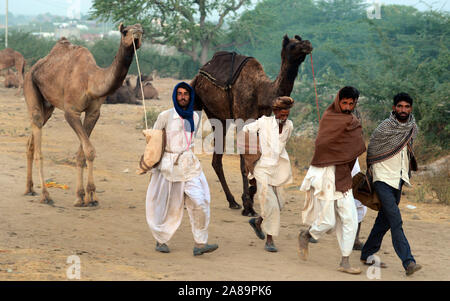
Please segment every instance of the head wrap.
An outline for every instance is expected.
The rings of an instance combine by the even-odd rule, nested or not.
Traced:
[[[192,132],[195,130],[194,125],[193,113],[195,93],[193,88],[188,84],[184,82],[179,82],[175,87],[173,91],[172,98],[175,110],[184,120],[185,124],[185,130],[188,131]],[[177,98],[177,91],[179,87],[187,89],[190,93],[190,101],[186,109],[187,110],[183,110],[178,103]]]
[[[272,104],[272,110],[285,110],[289,109],[293,106],[294,102],[294,101],[291,97],[285,96],[280,96],[275,99]]]

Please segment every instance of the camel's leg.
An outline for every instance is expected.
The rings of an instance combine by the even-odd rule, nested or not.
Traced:
[[[253,199],[249,191],[249,183],[247,175],[245,171],[245,163],[243,155],[240,155],[240,165],[243,184],[243,192],[242,197],[243,205],[244,209],[242,211],[242,215],[247,216],[257,216],[257,213],[254,211],[253,206]]]
[[[34,159],[39,171],[39,175],[41,184],[42,194],[40,203],[52,204],[53,202],[49,196],[49,194],[45,184],[43,169],[43,159],[41,147],[42,141],[42,128],[51,115],[54,109],[42,96],[39,90],[33,85],[31,78],[28,78],[24,86],[24,93],[31,121],[32,135],[28,143],[27,150],[28,163],[27,182],[27,188],[26,193],[33,193],[32,186],[33,186],[32,179],[32,163],[30,160],[34,154]]]
[[[226,129],[221,131],[223,132],[221,133],[217,133],[219,132],[216,128],[215,135],[222,135],[222,140],[223,144],[222,147],[222,151],[220,154],[216,153],[216,139],[214,139],[214,146],[215,144],[212,162],[212,165],[218,177],[224,191],[226,195],[227,200],[229,203],[229,208],[234,209],[240,209],[242,208],[235,200],[228,186],[224,175],[222,162],[223,152],[224,148],[225,150],[225,142],[224,144]]]
[[[20,95],[20,91],[22,87],[23,89],[24,83],[24,76],[25,60],[16,60],[15,66],[17,71],[17,77],[19,81],[18,89],[16,93],[16,95]]]
[[[80,141],[84,156],[87,161],[88,175],[88,184],[87,189],[88,194],[85,198],[83,187],[79,185],[81,184],[77,182],[77,195],[78,197],[74,205],[77,206],[94,206],[98,205],[95,195],[95,186],[93,182],[93,161],[95,157],[95,150],[90,141],[89,142],[89,137],[85,128],[82,124],[80,118],[80,113],[71,111],[66,111],[64,116],[69,124],[73,129],[77,135]],[[99,115],[99,111],[98,114],[95,118],[87,114],[85,118],[86,127],[88,128],[93,123],[91,130],[91,132],[94,127]],[[82,176],[82,164],[78,161],[84,161],[82,156],[77,156],[78,182],[80,182],[80,174]],[[84,197],[84,203],[80,202]],[[91,119],[95,119],[94,123]]]
[[[35,150],[34,145],[34,138],[33,134],[31,134],[28,140],[27,145],[27,179],[25,195],[32,195],[32,196],[36,195],[36,193],[33,188],[32,173],[33,163],[33,159]],[[47,122],[51,115],[54,110],[53,106],[45,108],[44,111],[44,121],[43,126]]]
[[[93,162],[94,158],[91,160],[87,159],[88,179],[86,189],[85,206],[94,206],[98,205],[98,200],[95,192],[96,188],[94,183],[93,168]],[[100,116],[100,110],[98,109],[92,112],[86,112],[86,114],[83,125],[87,135],[90,136]]]
[[[35,152],[34,157],[36,165],[38,168],[40,181],[42,189],[42,196],[40,202],[42,203],[49,204],[53,204],[53,202],[49,195],[48,191],[46,187],[45,182],[43,170],[43,159],[41,147],[42,141],[42,126],[40,127],[36,125],[33,122],[32,127],[33,134]]]

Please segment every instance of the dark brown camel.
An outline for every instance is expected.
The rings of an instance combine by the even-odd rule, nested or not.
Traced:
[[[17,72],[17,76],[19,80],[19,82],[18,89],[16,94],[20,94],[20,89],[23,87],[24,77],[25,66],[26,62],[23,56],[23,55],[16,51],[15,51],[11,48],[7,48],[0,51],[0,70],[2,70],[8,68],[15,67]]]
[[[292,39],[285,35],[282,42],[281,58],[282,60],[280,72],[275,80],[271,81],[265,73],[261,64],[255,59],[251,59],[246,63],[231,89],[231,93],[219,88],[203,75],[199,74],[192,80],[191,85],[195,90],[196,96],[194,109],[199,111],[203,109],[209,118],[219,120],[224,131],[215,131],[214,141],[225,141],[226,127],[226,119],[241,119],[245,121],[249,119],[257,119],[263,115],[270,116],[272,112],[271,107],[272,101],[279,96],[290,96],[299,67],[306,57],[313,49],[311,43],[297,35]],[[235,200],[226,182],[223,170],[222,159],[223,153],[217,153],[218,147],[216,146],[213,153],[212,165],[220,181],[231,209],[240,209],[241,207]],[[255,187],[249,192],[248,180],[245,171],[245,163],[241,154],[241,168],[244,191],[242,197],[244,208],[241,214],[251,216],[257,215],[253,208],[253,196],[256,191]]]
[[[89,139],[92,131],[100,115],[100,108],[107,95],[111,94],[121,86],[126,76],[134,54],[133,40],[138,49],[141,45],[143,31],[140,24],[124,27],[121,23],[119,29],[121,36],[120,46],[112,64],[107,68],[98,67],[92,54],[84,47],[72,45],[66,38],[61,38],[46,57],[39,60],[26,74],[24,84],[24,93],[31,123],[32,132],[27,145],[27,180],[25,194],[36,195],[33,189],[32,172],[33,157],[38,168],[42,190],[41,203],[53,204],[44,182],[43,165],[43,159],[41,150],[42,128],[48,120],[56,107],[64,112],[64,117],[80,139],[80,147],[77,153],[77,182],[75,206],[98,206],[93,174],[93,163],[96,152]],[[83,170],[87,163],[88,179],[86,190],[83,185]],[[83,123],[80,117],[83,112],[85,113]]]
[[[107,96],[105,102],[105,104],[115,104],[122,103],[140,105],[141,103],[137,98],[135,95],[135,91],[133,90],[131,86],[130,79],[126,78],[124,84],[112,94]]]

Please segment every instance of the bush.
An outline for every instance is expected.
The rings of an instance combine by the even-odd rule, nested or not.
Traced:
[[[148,109],[146,113],[147,117],[147,124],[149,129],[153,127],[154,123],[155,123],[160,112],[158,112],[152,109]],[[147,128],[145,126],[145,114],[142,118],[142,122],[143,128]]]
[[[450,165],[448,162],[445,167],[440,169],[438,172],[434,172],[429,176],[428,180],[429,186],[432,191],[437,199],[442,203],[446,205],[450,205],[450,172],[449,167],[450,169]]]

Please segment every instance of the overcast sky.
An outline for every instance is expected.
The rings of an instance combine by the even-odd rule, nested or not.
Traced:
[[[9,11],[15,15],[23,14],[24,15],[35,15],[48,12],[57,15],[69,16],[74,14],[76,18],[77,13],[85,14],[89,11],[93,1],[91,0],[8,0]],[[430,7],[436,10],[441,10],[450,11],[450,0],[367,0],[368,3],[377,2],[381,4],[400,4],[413,6],[421,10],[426,10]],[[0,0],[0,14],[4,14],[6,5],[6,0]]]

